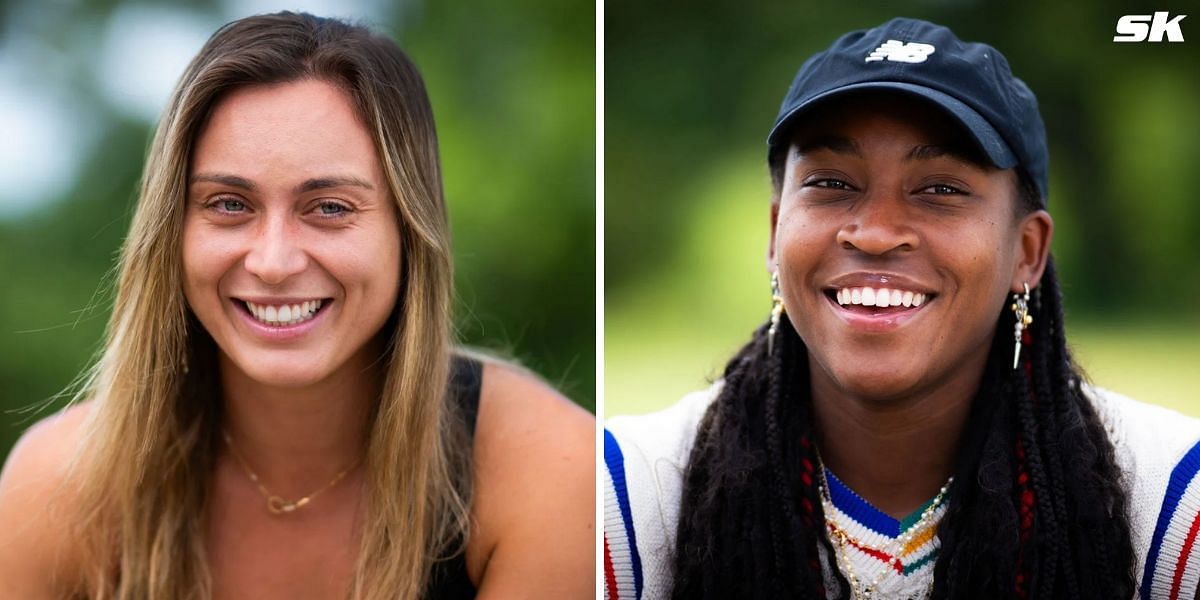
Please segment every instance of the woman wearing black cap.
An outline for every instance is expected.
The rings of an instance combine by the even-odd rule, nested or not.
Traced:
[[[1200,578],[1200,556],[1192,557],[1200,516],[1200,423],[1084,384],[1066,349],[1058,281],[1048,252],[1054,225],[1047,211],[1046,137],[1035,98],[993,47],[959,41],[946,27],[897,18],[875,29],[846,35],[801,67],[768,139],[773,187],[769,255],[774,306],[770,318],[728,364],[720,382],[659,414],[610,420],[605,440],[606,475],[605,578],[610,598],[1131,598],[1193,597]]]

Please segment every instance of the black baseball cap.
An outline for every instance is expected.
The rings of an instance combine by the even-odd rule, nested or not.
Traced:
[[[996,168],[1021,167],[1035,183],[1044,202],[1047,197],[1048,155],[1045,128],[1033,93],[1024,82],[1014,76],[1004,56],[989,44],[963,42],[948,28],[920,20],[897,17],[873,29],[851,32],[837,39],[830,48],[809,58],[800,68],[783,102],[767,141],[771,151],[788,140],[789,128],[813,106],[840,95],[866,90],[889,90],[915,96],[933,103],[961,124]]]

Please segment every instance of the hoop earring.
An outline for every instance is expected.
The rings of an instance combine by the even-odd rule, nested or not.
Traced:
[[[770,326],[768,332],[768,355],[773,354],[773,349],[775,338],[781,318],[785,310],[780,290],[778,272],[778,270],[771,275],[772,301],[772,306],[770,318]]]
[[[1010,307],[1015,316],[1014,333],[1014,349],[1013,370],[1017,369],[1021,348],[1027,327],[1032,324],[1033,319],[1029,311],[1030,290],[1027,283],[1023,283],[1024,289],[1024,294],[1020,295],[1014,292],[1013,297],[1014,301]]]

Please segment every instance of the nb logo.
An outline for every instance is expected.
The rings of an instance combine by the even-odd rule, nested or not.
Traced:
[[[1150,15],[1124,15],[1117,21],[1116,32],[1121,35],[1113,36],[1113,42],[1161,42],[1165,34],[1169,42],[1183,42],[1184,38],[1179,23],[1188,15],[1179,15],[1172,19],[1168,20],[1169,13],[1165,11],[1160,11]]]
[[[925,62],[930,54],[935,52],[934,46],[927,44],[915,42],[903,43],[897,40],[888,40],[869,54],[864,62],[871,62],[887,60],[892,62],[917,63]]]

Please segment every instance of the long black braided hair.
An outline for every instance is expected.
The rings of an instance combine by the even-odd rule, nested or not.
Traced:
[[[1066,346],[1060,290],[1051,258],[1030,303],[1035,320],[1026,333],[1020,369],[1012,369],[1014,315],[1007,308],[999,315],[983,378],[974,399],[956,459],[947,512],[937,528],[941,547],[934,570],[933,598],[1122,599],[1133,597],[1135,586],[1126,499],[1111,443],[1096,413],[1081,389],[1081,377]],[[836,589],[826,590],[819,549],[832,561],[835,552],[827,536],[818,485],[817,432],[811,401],[807,349],[785,315],[776,334],[773,352],[768,352],[767,324],[726,364],[721,391],[700,424],[685,475],[674,560],[674,599],[779,598],[847,598],[851,589],[835,566]],[[1022,215],[1042,206],[1035,187],[1022,174],[1018,197]]]

